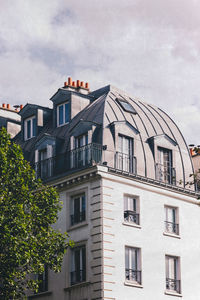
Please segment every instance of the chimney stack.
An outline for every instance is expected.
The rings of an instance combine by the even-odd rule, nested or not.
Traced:
[[[84,83],[85,82],[78,80],[74,81],[73,82],[71,77],[68,77],[68,81],[64,82],[64,88],[65,88],[69,90],[73,90],[71,91],[76,90],[78,92],[79,92],[83,94],[88,94],[89,90],[89,84],[88,82]]]

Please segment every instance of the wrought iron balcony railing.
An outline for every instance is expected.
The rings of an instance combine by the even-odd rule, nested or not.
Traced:
[[[126,154],[121,152],[116,152],[115,155],[115,168],[126,172],[136,174],[137,172],[137,161],[135,156]]]
[[[137,282],[137,283],[141,284],[141,271],[137,270],[129,269],[125,269],[125,274],[126,280],[131,281]]]
[[[72,285],[86,281],[86,270],[77,270],[79,271],[74,271],[70,273],[71,281],[71,285]]]
[[[180,293],[180,280],[170,279],[172,278],[166,278],[166,289],[172,291],[179,293]]]
[[[174,234],[179,235],[179,224],[177,224],[173,222],[171,222],[165,221],[165,231],[169,233],[173,233]]]
[[[124,211],[124,221],[137,224],[138,226],[139,224],[139,214],[134,211],[129,210],[125,210],[127,211]]]
[[[158,163],[156,163],[155,167],[156,175],[156,179],[163,182],[171,184],[176,185],[176,172],[175,168],[174,168],[169,165],[165,165]]]
[[[93,165],[95,163],[100,163],[102,160],[102,146],[98,144],[92,143],[85,146],[67,152],[61,155],[52,157],[35,163],[35,168],[37,176],[43,179],[47,179],[67,172],[74,169],[80,169],[89,166]]]
[[[76,213],[72,215],[71,216],[71,224],[72,226],[81,222],[85,221],[85,211],[77,213]]]

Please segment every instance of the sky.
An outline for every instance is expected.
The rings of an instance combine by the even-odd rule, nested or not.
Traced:
[[[200,0],[194,0],[69,0],[0,0],[0,103],[21,104],[34,103],[46,106],[51,106],[50,98],[64,82],[70,76],[75,80],[79,79],[90,84],[92,90],[111,84],[125,91],[131,96],[155,105],[161,108],[170,115],[180,128],[188,144],[200,144],[200,32]]]

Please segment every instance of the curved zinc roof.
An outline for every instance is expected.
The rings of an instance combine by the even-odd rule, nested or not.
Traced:
[[[193,168],[189,150],[182,134],[173,120],[161,109],[153,105],[146,103],[128,95],[116,88],[111,86],[108,86],[92,93],[94,96],[98,95],[98,99],[84,110],[88,114],[86,118],[101,123],[104,129],[103,138],[103,144],[107,144],[109,151],[113,152],[117,150],[117,138],[112,131],[112,125],[117,128],[116,125],[119,124],[118,134],[134,138],[134,155],[137,160],[137,173],[142,176],[146,176],[155,179],[155,164],[157,163],[158,155],[156,148],[159,147],[172,150],[172,163],[176,173],[176,184],[180,184],[180,186],[185,186],[186,183],[191,180],[189,176],[193,172]],[[130,103],[136,113],[127,112],[120,104],[118,98]],[[128,133],[128,129],[132,126],[137,134],[133,130]],[[110,160],[107,165],[111,164]],[[122,124],[127,124],[123,126]]]

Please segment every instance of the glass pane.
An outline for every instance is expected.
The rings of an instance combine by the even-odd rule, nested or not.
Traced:
[[[133,270],[137,270],[137,250],[133,248],[131,250],[131,269]]]
[[[59,125],[62,125],[64,123],[63,116],[63,105],[62,105],[60,106],[59,107]]]
[[[69,122],[69,103],[66,103],[65,106],[65,123]]]
[[[28,120],[27,123],[27,138],[30,138],[31,136],[31,120]]]
[[[82,212],[85,212],[85,205],[86,207],[85,202],[85,196],[86,195],[82,196]]]
[[[32,121],[32,135],[33,137],[36,136],[36,118],[33,118]]]
[[[127,246],[125,249],[125,268],[128,269],[129,269],[129,249]]]

